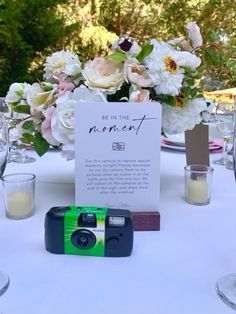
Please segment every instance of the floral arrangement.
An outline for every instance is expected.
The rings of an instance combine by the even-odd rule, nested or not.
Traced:
[[[180,133],[194,128],[195,124],[201,123],[207,116],[212,107],[204,98],[196,84],[199,74],[197,70],[201,63],[201,59],[196,54],[197,49],[202,46],[202,38],[199,28],[195,22],[190,22],[186,28],[186,36],[166,42],[153,39],[141,46],[132,38],[128,36],[122,36],[113,43],[111,53],[103,57],[97,57],[82,64],[77,55],[70,51],[58,51],[47,57],[44,66],[44,81],[31,84],[25,83],[13,83],[10,87],[5,99],[6,103],[11,107],[16,114],[16,126],[20,135],[22,145],[27,146],[32,145],[41,157],[51,146],[56,147],[60,146],[67,158],[73,158],[74,146],[74,108],[78,102],[100,101],[105,102],[117,101],[128,102],[159,102],[162,107],[162,131],[168,133]]]

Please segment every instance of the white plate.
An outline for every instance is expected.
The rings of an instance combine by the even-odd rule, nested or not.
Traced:
[[[165,148],[177,151],[185,151],[185,146],[179,146],[181,145],[174,146],[176,145],[170,145],[162,142],[161,145],[162,148]]]
[[[174,145],[167,144],[163,142],[161,144],[162,149],[163,148],[165,148],[177,151],[185,151],[185,146],[176,145],[172,144]],[[209,147],[210,152],[212,150],[219,149],[219,146],[217,145],[212,145],[210,146]]]
[[[166,135],[162,138],[165,139],[167,141],[168,141],[174,144],[181,145],[185,145],[185,134],[183,133],[179,134],[164,134]]]
[[[169,144],[175,146],[185,146],[185,134],[183,133],[179,134],[164,134],[166,135],[162,137],[164,141],[166,141],[167,146]],[[209,143],[212,142],[213,138],[212,136],[209,136]]]

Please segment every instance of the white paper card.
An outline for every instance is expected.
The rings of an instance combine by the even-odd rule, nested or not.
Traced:
[[[76,205],[83,206],[96,206],[114,208],[126,209],[138,211],[150,211],[159,209],[160,191],[160,143],[161,121],[161,107],[157,102],[139,103],[129,103],[121,102],[117,103],[107,102],[81,102],[76,105],[75,122],[75,193]]]

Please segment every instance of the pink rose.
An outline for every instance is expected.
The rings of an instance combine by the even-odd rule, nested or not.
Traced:
[[[146,68],[142,65],[138,64],[136,59],[129,59],[125,64],[125,79],[127,83],[129,82],[137,85],[140,87],[150,87],[155,85],[153,83]]]
[[[145,89],[141,89],[141,90],[132,91],[129,97],[129,102],[146,102],[150,101],[149,96],[149,90]]]
[[[58,84],[59,91],[59,95],[60,95],[67,91],[73,91],[75,87],[75,85],[73,79],[69,77],[66,77],[64,73],[60,73],[57,77],[55,76],[53,77],[56,84]]]
[[[59,94],[61,94],[67,91],[73,91],[75,87],[74,83],[70,82],[60,82],[59,85]]]
[[[187,24],[187,29],[189,33],[189,36],[192,41],[192,44],[193,48],[196,48],[202,45],[203,42],[202,37],[200,32],[200,28],[198,26],[195,21]]]
[[[175,45],[175,44],[179,44],[183,47],[183,51],[184,50],[191,52],[193,48],[187,40],[183,37],[177,37],[179,38],[175,38],[167,42],[170,44]]]
[[[56,108],[53,106],[52,106],[48,108],[47,109],[45,112],[45,119],[42,123],[41,128],[42,137],[47,140],[47,142],[51,145],[56,146],[60,144],[53,136],[52,134],[51,123],[52,116]]]

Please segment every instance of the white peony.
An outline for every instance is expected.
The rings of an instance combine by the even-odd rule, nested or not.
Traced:
[[[190,130],[194,128],[195,124],[199,124],[202,120],[201,113],[207,110],[207,106],[206,102],[204,98],[196,98],[196,99],[189,101],[186,107],[180,108],[182,107],[173,107],[166,104],[162,104],[162,128],[165,133],[174,134],[182,133],[187,130]]]
[[[107,94],[113,94],[120,89],[124,81],[124,75],[123,71],[124,65],[120,62],[113,61],[106,58],[98,57],[85,63],[82,73],[85,79],[85,83],[90,89],[94,90],[98,90]]]
[[[174,96],[178,94],[181,87],[184,76],[184,69],[179,66],[176,61],[176,56],[178,52],[170,45],[164,42],[158,42],[155,40],[151,40],[151,44],[153,45],[153,49],[150,55],[144,59],[144,63],[148,68],[150,73],[150,77],[151,77],[155,85],[155,89],[157,94],[168,94]]]
[[[183,51],[178,51],[180,52],[176,55],[176,59],[175,59],[178,65],[181,66],[187,67],[193,70],[197,68],[201,63],[201,59],[195,55],[190,53],[191,52]]]
[[[81,63],[77,55],[70,51],[66,51],[62,50],[63,51],[56,52],[54,53],[50,56],[46,58],[46,62],[44,64],[44,79],[46,80],[53,81],[54,77],[58,77],[63,73],[67,75],[68,76],[77,76],[81,71]]]
[[[26,83],[14,83],[12,84],[11,84],[9,89],[5,98],[5,102],[8,104],[15,103],[15,104],[20,102],[24,99],[26,99],[26,94],[28,90],[29,88],[30,90],[31,85]]]
[[[178,94],[182,86],[182,82],[184,77],[184,67],[188,67],[191,69],[195,69],[200,63],[200,59],[194,55],[186,51],[178,51],[173,48],[170,44],[163,42],[158,42],[155,40],[151,40],[151,44],[153,45],[153,49],[150,55],[145,58],[144,61],[145,64],[148,68],[152,79],[155,86],[155,90],[157,94],[165,94],[174,96]]]

